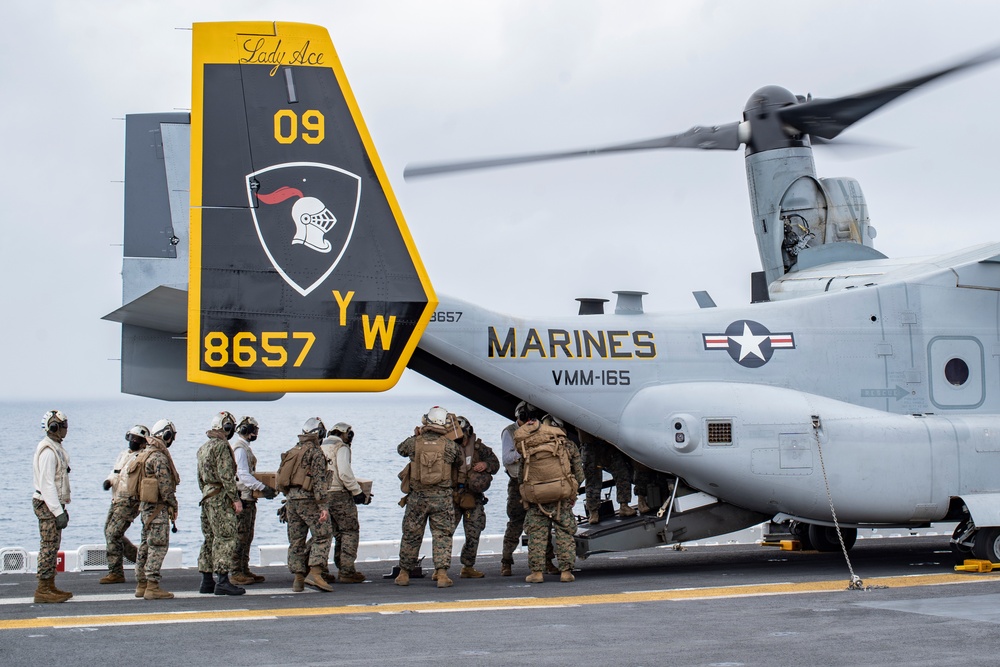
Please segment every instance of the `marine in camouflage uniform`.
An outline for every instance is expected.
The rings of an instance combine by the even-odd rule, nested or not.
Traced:
[[[38,585],[34,595],[34,603],[61,603],[72,597],[72,593],[58,589],[55,585],[56,568],[62,530],[68,525],[69,515],[65,508],[70,502],[69,457],[62,443],[68,432],[68,420],[63,413],[57,410],[50,410],[43,418],[42,424],[47,434],[38,444],[32,462],[34,491],[32,502],[34,512],[38,521],[40,540],[36,569]]]
[[[464,523],[465,542],[461,552],[462,578],[482,578],[484,574],[474,568],[481,534],[486,526],[485,504],[489,501],[482,492],[474,492],[466,487],[470,473],[474,473],[494,475],[499,471],[500,463],[495,453],[476,436],[472,426],[463,417],[459,417],[465,436],[461,442],[462,454],[456,477],[456,499],[460,498],[462,493],[471,494],[475,504],[472,508],[465,509],[455,504],[455,530]]]
[[[289,571],[295,575],[293,591],[300,592],[305,583],[325,591],[332,590],[322,577],[321,570],[328,562],[333,530],[327,507],[329,503],[329,483],[327,473],[327,460],[320,447],[320,432],[300,433],[298,446],[306,448],[300,463],[311,482],[308,490],[298,485],[288,489],[286,502],[287,532],[289,544],[287,560]],[[306,543],[311,532],[311,539]]]
[[[416,567],[426,525],[430,524],[432,544],[432,556],[438,588],[452,585],[451,579],[447,577],[447,570],[450,564],[455,523],[452,470],[462,457],[459,445],[450,437],[445,437],[446,428],[429,422],[423,426],[418,428],[418,433],[399,444],[397,450],[400,456],[410,458],[411,478],[402,525],[399,559],[400,576],[395,580],[398,585],[408,585],[410,571]],[[414,463],[425,448],[443,446],[443,461],[447,467],[443,478],[439,483],[430,485],[416,481],[413,472]],[[461,432],[452,420],[453,438],[461,438]],[[455,416],[448,414],[449,421]]]
[[[120,453],[110,473],[104,483],[104,487],[113,494],[105,525],[106,555],[109,573],[99,583],[124,583],[124,560],[126,556],[135,563],[137,556],[137,548],[128,538],[125,533],[139,514],[139,499],[128,496],[127,485],[127,469],[140,454],[146,442],[146,438],[130,432],[127,436],[135,443]]]
[[[632,472],[629,462],[622,452],[607,442],[595,437],[584,431],[579,431],[581,446],[581,452],[586,488],[586,508],[592,525],[598,523],[598,513],[601,503],[601,494],[603,483],[602,470],[607,470],[612,476],[615,483],[617,498],[622,516],[634,516],[636,512],[630,505],[632,489]]]
[[[159,591],[160,570],[169,547],[170,522],[178,517],[178,505],[176,497],[176,487],[180,480],[164,440],[154,434],[147,441],[148,453],[143,464],[145,478],[156,478],[159,498],[157,502],[140,502],[140,517],[142,525],[141,541],[138,550],[135,569],[137,582],[136,597],[146,597],[147,589],[151,583]],[[171,597],[172,594],[160,591]]]
[[[532,573],[526,580],[533,583],[540,583],[547,564],[544,546],[550,534],[554,533],[554,548],[561,576],[561,581],[570,582],[574,580],[571,571],[575,563],[576,554],[575,539],[577,524],[573,509],[576,499],[575,495],[573,498],[546,504],[530,504],[526,512],[524,528],[528,536],[528,554],[529,566]],[[566,437],[562,442],[568,451],[572,473],[578,485],[584,483],[584,472],[578,447]],[[523,466],[521,479],[523,483]]]
[[[521,536],[524,532],[524,523],[527,511],[521,498],[519,477],[521,458],[514,448],[513,435],[522,422],[515,422],[510,424],[501,432],[502,450],[508,478],[506,513],[508,518],[503,538],[501,564],[501,576],[508,576],[512,575],[513,555],[520,544]],[[546,557],[546,571],[551,574],[559,573],[558,568],[550,562],[554,559],[554,551],[551,536],[547,540]]]
[[[234,556],[237,544],[237,513],[242,510],[239,491],[236,485],[236,463],[225,432],[220,428],[205,432],[209,440],[200,447],[197,453],[198,484],[203,496],[201,503],[201,527],[204,537],[198,560],[199,572],[225,575],[227,582],[229,572],[234,562]]]
[[[354,431],[348,423],[340,422],[334,426],[321,446],[328,463],[327,468],[330,489],[328,509],[333,530],[334,550],[333,561],[340,574],[337,580],[341,583],[359,583],[365,580],[365,575],[356,569],[356,559],[359,546],[360,530],[357,505],[365,503],[366,497],[353,473],[352,458]],[[323,569],[325,580],[330,581],[334,579],[325,563]]]

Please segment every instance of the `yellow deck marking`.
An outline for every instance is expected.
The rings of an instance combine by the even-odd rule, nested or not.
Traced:
[[[453,611],[484,611],[645,602],[696,600],[775,595],[846,591],[846,579],[825,581],[676,589],[605,594],[467,600],[447,602],[436,601],[292,608],[274,608],[251,610],[186,611],[130,614],[53,616],[0,621],[0,630],[70,627],[87,627],[160,623],[213,622],[341,615],[386,614],[411,612],[422,613],[441,613]],[[865,585],[895,588],[938,585],[1000,582],[1000,575],[938,574],[865,579]]]

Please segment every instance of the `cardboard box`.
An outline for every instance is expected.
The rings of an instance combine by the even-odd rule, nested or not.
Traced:
[[[361,487],[362,493],[364,493],[366,497],[366,504],[370,503],[372,495],[372,490],[373,480],[355,478]]]
[[[277,472],[257,472],[253,475],[264,484],[272,488],[275,488]],[[254,498],[259,498],[263,497],[262,492],[255,490],[253,493]]]

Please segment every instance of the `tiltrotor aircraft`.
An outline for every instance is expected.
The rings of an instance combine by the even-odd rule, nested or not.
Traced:
[[[407,169],[408,176],[587,155],[673,147],[744,150],[752,216],[761,262],[750,305],[720,309],[702,294],[698,311],[660,315],[643,312],[638,292],[621,292],[613,314],[595,300],[583,300],[579,316],[526,319],[491,311],[469,301],[435,295],[327,32],[315,26],[285,23],[195,24],[192,112],[127,116],[123,306],[105,318],[122,323],[122,391],[172,400],[275,398],[288,391],[385,391],[408,367],[505,416],[523,399],[614,446],[669,480],[648,490],[660,513],[598,525],[577,535],[581,555],[699,539],[768,521],[787,522],[798,536],[820,550],[850,549],[858,528],[956,522],[953,551],[1000,563],[1000,242],[920,260],[889,259],[875,249],[864,196],[853,178],[818,178],[811,149],[896,98],[932,80],[996,60],[1000,49],[895,85],[836,99],[807,99],[771,85],[752,93],[740,121],[620,146]]]

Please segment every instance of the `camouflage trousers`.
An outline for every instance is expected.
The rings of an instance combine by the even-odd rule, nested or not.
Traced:
[[[547,562],[544,545],[551,537],[554,530],[554,549],[560,571],[571,570],[575,562],[576,552],[574,536],[577,528],[576,518],[573,512],[574,499],[539,506],[535,504],[530,506],[527,511],[524,524],[528,537],[528,556],[530,571],[535,572],[545,572]]]
[[[359,534],[360,530],[357,507],[350,492],[346,491],[333,492],[328,507],[333,530],[334,548],[334,564],[341,573],[348,575],[356,573],[355,565],[359,544]]]
[[[482,498],[478,498],[475,508],[464,510],[457,506],[454,507],[455,517],[454,529],[456,532],[459,525],[464,524],[465,541],[461,553],[461,562],[463,566],[471,567],[475,565],[481,533],[485,528],[487,519]]]
[[[249,573],[249,555],[254,536],[257,511],[257,500],[242,499],[243,509],[236,517],[236,546],[234,550],[233,563],[230,571],[236,573]]]
[[[37,579],[42,580],[55,578],[57,563],[58,553],[61,542],[61,530],[56,526],[55,517],[43,500],[33,499],[33,509],[38,520],[40,539],[40,545],[37,560]]]
[[[451,489],[442,489],[438,491],[414,490],[409,494],[402,523],[402,538],[400,544],[399,565],[402,570],[411,570],[416,567],[426,525],[430,523],[432,546],[432,556],[435,569],[447,569],[450,565],[455,523],[453,502]]]
[[[629,462],[619,450],[611,445],[601,442],[583,444],[581,456],[585,475],[586,493],[586,511],[596,511],[600,508],[603,479],[602,470],[607,470],[612,476],[615,483],[617,498],[619,505],[628,505],[631,501],[631,471]]]
[[[287,500],[287,532],[289,544],[287,560],[289,571],[294,574],[306,574],[312,566],[324,567],[328,563],[333,530],[332,523],[328,520],[321,523],[319,519],[321,508],[314,500],[307,498]],[[307,538],[311,532],[312,538],[307,542]]]
[[[237,515],[231,503],[223,493],[201,502],[201,528],[204,538],[198,560],[198,571],[203,572],[228,573],[233,565],[237,541]]]
[[[169,547],[169,529],[170,523],[169,510],[165,505],[153,503],[141,503],[140,508],[140,518],[142,525],[141,538],[135,568],[136,582],[159,582],[161,578],[160,571]]]
[[[520,492],[518,479],[511,477],[508,482],[506,511],[508,518],[503,540],[501,564],[513,565],[513,553],[518,548],[521,536],[524,531],[525,518],[527,510],[524,506]],[[546,557],[548,561],[555,557],[551,539],[549,539],[546,550]]]
[[[139,503],[138,499],[125,498],[113,500],[109,509],[105,526],[106,554],[109,573],[114,574],[124,575],[124,555],[127,543],[130,551],[137,549],[125,535],[126,532],[139,513]]]

